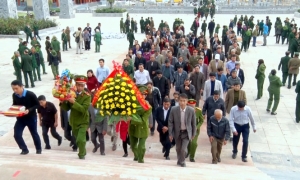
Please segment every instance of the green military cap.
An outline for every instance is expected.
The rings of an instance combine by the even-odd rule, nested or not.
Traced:
[[[24,39],[20,38],[18,39],[21,41]]]
[[[87,77],[83,75],[76,75],[74,78],[75,82],[78,83],[82,84],[86,84],[87,80]]]
[[[295,52],[295,55],[299,55],[299,52]]]
[[[189,104],[187,105],[192,105],[196,104],[196,100],[194,99],[189,99],[187,103]]]
[[[137,85],[137,86],[139,90],[142,94],[147,95],[148,94],[148,90],[147,86],[143,85]]]

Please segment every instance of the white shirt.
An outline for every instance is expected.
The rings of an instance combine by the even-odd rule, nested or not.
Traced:
[[[237,77],[239,74],[239,69],[236,69],[237,73]]]
[[[229,119],[230,127],[232,131],[232,132],[236,132],[236,127],[235,129],[234,123],[235,123],[239,125],[244,125],[249,123],[249,119],[250,120],[253,130],[256,130],[255,122],[253,117],[252,114],[250,107],[246,106],[245,105],[244,110],[239,110],[237,105],[236,105],[232,107],[230,111],[230,115]]]
[[[164,121],[166,121],[168,110],[169,112],[169,107],[167,110],[164,108],[163,107],[164,113]]]
[[[136,84],[139,85],[145,85],[149,80],[150,82],[150,76],[148,71],[144,69],[142,73],[140,70],[136,70],[134,74],[134,78],[136,79]]]
[[[200,72],[203,73],[203,65],[200,65],[199,63],[200,68]]]

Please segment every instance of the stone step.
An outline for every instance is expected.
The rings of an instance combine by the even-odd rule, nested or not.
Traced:
[[[11,147],[2,146],[0,150],[0,162],[4,167],[18,162],[18,166],[25,166],[29,165],[32,167],[37,167],[45,169],[48,168],[56,168],[72,174],[93,175],[109,177],[122,177],[126,179],[193,179],[198,178],[211,179],[214,173],[222,174],[222,179],[236,178],[243,179],[262,179],[266,180],[271,179],[269,176],[263,173],[255,167],[251,166],[241,166],[224,164],[220,163],[217,165],[202,163],[191,163],[187,162],[187,168],[183,168],[176,166],[176,160],[164,161],[166,160],[151,158],[145,158],[145,163],[141,164],[133,161],[132,158],[124,158],[111,155],[102,156],[96,155],[88,155],[85,160],[81,160],[77,159],[77,153],[55,150],[43,151],[43,155],[37,155],[32,153],[25,156],[18,155],[19,149]],[[30,152],[35,152],[35,149],[29,149]]]

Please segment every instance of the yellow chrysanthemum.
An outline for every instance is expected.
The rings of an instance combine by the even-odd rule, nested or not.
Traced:
[[[106,99],[107,97],[107,95],[104,95],[103,99]]]
[[[130,106],[131,104],[131,102],[127,102],[127,106]]]
[[[120,86],[115,86],[115,89],[120,89]]]
[[[101,86],[105,87],[109,84],[105,83]]]
[[[106,91],[104,90],[103,92],[103,89],[100,93],[100,95],[104,93]]]
[[[115,97],[114,100],[117,101],[118,99],[118,97]]]
[[[123,87],[120,89],[123,91],[127,90]]]
[[[107,80],[112,81],[113,81],[114,78],[110,78]]]
[[[136,101],[136,97],[134,96],[131,97],[133,101]]]
[[[124,97],[125,97],[125,93],[121,93],[121,96]]]
[[[112,103],[113,101],[113,99],[109,99],[109,103]]]
[[[135,114],[136,112],[135,108],[133,111],[132,109],[132,113]]]
[[[130,79],[126,77],[123,77],[124,82],[125,81],[128,81]]]
[[[126,86],[126,82],[122,82],[121,85],[122,86]]]
[[[127,96],[124,98],[128,101],[131,99],[129,98],[131,97]]]
[[[102,99],[101,95],[98,99],[98,101],[101,101]]]
[[[129,91],[132,92],[130,93],[134,95],[135,93],[135,91],[134,90]]]
[[[99,113],[101,114],[105,113],[104,112],[100,110]]]
[[[121,114],[122,115],[126,115],[126,111],[122,111]]]
[[[133,103],[132,102],[132,107],[135,108],[137,107],[137,104]]]
[[[108,109],[109,109],[110,106],[108,104],[105,106],[107,110]]]
[[[128,111],[127,114],[129,116],[133,115],[132,114],[131,111]]]
[[[129,91],[129,89],[126,89],[125,92],[128,93]]]
[[[130,84],[126,85],[130,88],[134,87]]]
[[[114,87],[110,87],[109,90],[114,90]]]
[[[123,103],[121,106],[122,109],[125,109],[125,105]]]
[[[113,93],[111,92],[107,95],[109,96],[113,96]]]
[[[119,95],[120,94],[117,90],[115,93],[115,95]]]
[[[115,76],[120,77],[121,77],[121,74],[118,74]]]
[[[120,82],[120,79],[116,79],[115,82]]]
[[[124,99],[122,98],[120,98],[119,102],[122,103],[124,102]]]
[[[125,110],[130,111],[131,111],[131,108],[129,107]]]
[[[110,82],[110,85],[113,85],[111,86],[115,85],[115,82]]]
[[[105,104],[109,104],[109,100],[105,100]]]
[[[118,104],[117,102],[116,107],[119,108],[120,106],[119,102]]]
[[[118,111],[114,111],[114,115],[118,115]]]

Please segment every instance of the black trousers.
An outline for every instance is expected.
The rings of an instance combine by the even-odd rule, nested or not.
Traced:
[[[126,141],[122,141],[122,146],[125,154],[128,154],[127,145],[130,145],[130,141],[129,136],[127,133]]]
[[[155,130],[155,122],[156,122],[155,118],[156,120],[155,115],[155,108],[152,108],[153,124],[153,125],[151,129],[151,132],[154,132]]]
[[[293,81],[292,85],[295,86],[297,83],[296,79],[297,81],[297,75],[299,74],[288,74],[288,87],[291,87],[292,77],[293,75]]]
[[[49,129],[50,129],[51,134],[54,138],[58,140],[62,138],[61,137],[57,132],[56,129],[57,128],[52,125],[48,125],[44,124],[42,126],[42,133],[44,141],[46,145],[46,147],[50,147],[50,145],[48,133]]]
[[[72,129],[70,125],[68,125],[64,130],[64,136],[69,142],[70,140],[70,144],[71,144],[73,149],[77,149],[76,140],[74,136],[72,134]]]
[[[98,136],[98,140],[100,145],[100,152],[103,153],[104,153],[105,149],[105,145],[104,136],[102,133],[103,132],[98,132],[96,128],[93,133],[92,131],[91,134],[91,140],[94,145],[94,147],[97,147],[98,144],[97,139]]]
[[[41,39],[38,32],[34,32],[34,37],[39,39],[40,41]]]
[[[85,41],[85,50],[90,50],[90,41]]]
[[[280,36],[282,35],[278,34],[276,36],[276,43],[279,43],[280,39]]]
[[[241,133],[243,138],[242,154],[241,158],[247,158],[248,142],[249,135],[250,129],[249,123],[247,124],[241,125],[237,125],[239,124],[234,123],[234,125],[238,134],[233,136],[233,153],[237,153],[238,151],[237,149]]]
[[[159,132],[160,140],[161,143],[165,150],[164,157],[165,157],[169,156],[170,150],[173,144],[174,147],[175,143],[175,142],[174,138],[172,142],[170,141],[168,131],[164,133],[163,132]]]

